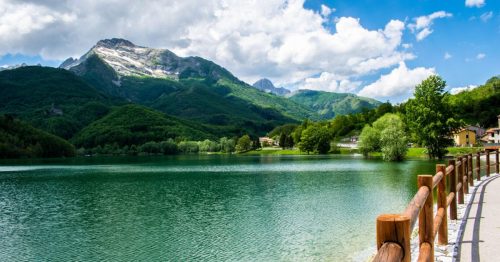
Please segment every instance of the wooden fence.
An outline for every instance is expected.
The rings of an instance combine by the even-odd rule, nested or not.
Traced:
[[[373,261],[411,261],[411,256],[418,255],[418,261],[434,261],[434,248],[436,235],[438,245],[448,245],[448,219],[457,220],[457,204],[464,204],[464,194],[469,194],[469,186],[474,186],[474,174],[477,178],[477,182],[481,180],[481,170],[485,168],[485,176],[490,176],[491,167],[495,166],[495,172],[499,174],[499,150],[494,150],[496,157],[495,162],[490,163],[490,151],[485,151],[474,154],[465,155],[449,161],[448,166],[441,164],[436,165],[436,173],[432,175],[418,175],[418,190],[404,212],[400,214],[383,214],[377,217],[376,226],[376,237],[378,252]],[[419,250],[418,254],[412,254],[410,244],[411,234],[418,218]],[[433,191],[437,186],[437,211],[435,217],[433,206],[434,201]],[[486,155],[486,164],[481,167],[480,159],[481,155]],[[449,218],[447,213],[449,207]],[[472,167],[475,161],[475,168]]]

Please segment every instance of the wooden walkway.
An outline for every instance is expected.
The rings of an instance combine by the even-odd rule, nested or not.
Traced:
[[[481,183],[472,194],[471,203],[464,215],[466,221],[462,226],[462,233],[457,242],[459,246],[457,261],[462,261],[466,262],[471,261],[477,262],[482,261],[500,261],[500,181],[500,177],[497,173]]]

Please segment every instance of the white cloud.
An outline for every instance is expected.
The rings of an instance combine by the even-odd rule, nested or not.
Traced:
[[[327,17],[332,13],[336,11],[336,9],[335,8],[331,8],[327,6],[322,4],[321,7],[321,15],[325,17]]]
[[[446,60],[453,58],[452,57],[452,55],[450,53],[446,52],[445,51],[444,58]]]
[[[353,92],[360,86],[361,82],[357,81],[353,81],[339,77],[334,74],[326,72],[322,72],[319,77],[315,77],[307,78],[300,82],[295,84],[298,89],[318,90],[320,91],[337,92]]]
[[[376,81],[364,87],[358,94],[362,96],[375,97],[381,99],[387,99],[399,100],[407,98],[413,93],[414,87],[431,75],[437,74],[436,73],[434,68],[419,67],[412,69],[408,69],[405,63],[401,62],[398,67],[393,69],[390,73],[383,75]]]
[[[431,28],[435,19],[442,18],[452,17],[452,14],[444,11],[438,11],[426,16],[422,16],[414,18],[414,23],[408,25],[408,26],[413,33],[415,33],[417,41],[421,41],[422,40],[431,34],[433,31]]]
[[[484,6],[485,2],[485,0],[466,0],[465,3],[466,6],[469,7],[480,7]]]
[[[493,12],[491,11],[487,12],[486,12],[482,14],[481,14],[480,18],[483,22],[487,22],[489,20],[493,17]]]
[[[476,85],[470,85],[463,87],[459,87],[451,88],[449,91],[450,94],[457,94],[464,91],[469,91],[479,86]]]
[[[322,73],[335,75],[336,88],[331,83],[322,87],[339,90],[353,89],[360,83],[355,80],[384,68],[390,68],[401,62],[415,57],[401,43],[405,26],[404,22],[397,20],[388,21],[384,28],[366,29],[358,18],[340,17],[334,20],[334,31],[325,26],[326,17],[336,10],[325,5],[318,13],[304,8],[304,0],[255,0],[251,1],[229,0],[209,0],[205,1],[191,0],[152,0],[145,4],[140,1],[128,0],[37,1],[33,0],[0,0],[0,54],[17,53],[28,55],[40,55],[45,59],[62,60],[70,56],[77,57],[83,54],[99,40],[104,38],[121,37],[140,45],[167,48],[183,56],[192,55],[202,56],[224,66],[244,81],[253,82],[262,77],[269,77],[279,84],[300,82]]]
[[[478,55],[477,53],[476,59],[480,60],[485,58],[486,56],[487,55],[483,53],[479,53]]]
[[[412,44],[408,43],[404,43],[403,45],[402,43],[402,47],[406,49],[408,49],[412,47]]]

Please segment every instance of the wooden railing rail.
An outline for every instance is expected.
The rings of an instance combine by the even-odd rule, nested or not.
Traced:
[[[417,179],[418,183],[418,190],[402,214],[382,214],[377,217],[376,226],[378,251],[373,261],[411,261],[410,237],[418,218],[419,228],[419,248],[418,261],[434,261],[434,245],[436,237],[438,245],[448,245],[448,216],[447,209],[449,209],[449,220],[457,220],[457,204],[464,204],[464,194],[469,194],[469,187],[474,186],[474,174],[475,172],[477,181],[481,181],[481,170],[485,168],[485,175],[490,176],[490,170],[494,165],[496,173],[499,173],[499,151],[495,150],[495,162],[490,164],[490,151],[486,151],[460,156],[455,159],[449,160],[448,165],[438,164],[434,175],[419,175]],[[437,202],[436,214],[434,217],[433,200],[433,191],[437,186]],[[486,156],[486,164],[481,167],[481,155]]]

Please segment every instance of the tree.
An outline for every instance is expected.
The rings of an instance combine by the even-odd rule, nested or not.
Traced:
[[[225,153],[230,153],[235,151],[235,143],[234,139],[228,139],[227,137],[223,137],[220,139],[220,143],[221,151]]]
[[[239,138],[236,144],[236,148],[235,148],[237,152],[243,152],[248,151],[252,149],[252,141],[248,135],[243,135],[243,136]]]
[[[416,142],[427,148],[429,158],[437,158],[441,159],[447,152],[446,147],[452,144],[452,140],[450,137],[451,132],[458,127],[458,122],[454,120],[452,112],[448,103],[448,95],[444,92],[445,82],[441,77],[434,75],[429,77],[416,86],[414,94],[414,99],[410,99],[406,105],[406,121],[408,126],[413,133]]]
[[[177,146],[179,151],[183,153],[198,153],[199,151],[198,143],[195,141],[180,141]]]
[[[372,126],[366,125],[363,129],[360,138],[359,147],[361,152],[366,156],[371,152],[381,151],[384,160],[393,161],[399,161],[404,159],[407,151],[407,138],[405,134],[403,121],[401,119],[397,114],[387,113],[375,121]]]
[[[408,150],[407,142],[407,138],[404,132],[403,128],[395,126],[389,126],[381,132],[380,137],[380,141],[381,149],[384,160],[391,161],[399,161],[403,160]]]
[[[286,147],[286,143],[287,135],[285,133],[281,133],[279,137],[279,146],[283,149],[287,148]]]
[[[359,149],[364,156],[369,156],[367,155],[371,152],[376,152],[380,150],[380,132],[371,126],[367,124],[363,129],[360,135],[358,145]]]
[[[318,124],[309,124],[307,128],[303,131],[298,146],[300,150],[308,153],[313,152],[317,152],[321,154],[326,154],[330,149],[331,134],[326,126],[322,126]]]

